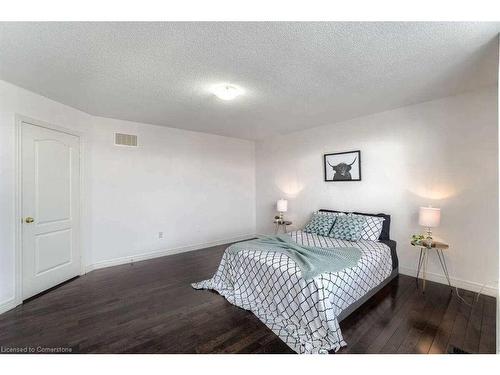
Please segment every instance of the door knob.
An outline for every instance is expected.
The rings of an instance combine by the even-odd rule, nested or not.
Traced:
[[[26,223],[30,223],[34,222],[34,219],[31,217],[26,217],[25,221]]]

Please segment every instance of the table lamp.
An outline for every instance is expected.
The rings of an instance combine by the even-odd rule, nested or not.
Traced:
[[[283,222],[283,213],[286,212],[287,212],[287,200],[283,199],[279,199],[277,202],[277,210],[279,213],[279,222]]]
[[[440,223],[440,209],[431,207],[420,207],[419,212],[419,225],[426,227],[427,233],[427,239],[432,240],[432,233],[431,228],[438,227]]]

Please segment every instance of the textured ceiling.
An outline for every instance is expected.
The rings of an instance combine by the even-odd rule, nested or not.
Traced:
[[[0,23],[0,78],[91,114],[249,139],[256,139],[322,125],[471,90],[497,83],[499,23],[184,23]],[[208,86],[221,82],[229,82],[245,87],[246,94],[231,102],[220,101],[206,90]]]

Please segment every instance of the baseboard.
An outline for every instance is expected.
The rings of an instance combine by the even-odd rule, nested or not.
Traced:
[[[17,306],[18,304],[14,297],[10,299],[0,303],[0,314],[1,314],[10,310]]]
[[[498,289],[496,287],[488,285],[483,286],[482,284],[475,282],[450,277],[451,284],[456,287],[478,293],[481,289],[481,294],[497,297],[498,293]],[[447,285],[448,284],[445,276],[444,275],[428,272],[426,274],[426,279],[431,281],[436,282]],[[400,273],[406,275],[414,277],[416,276],[416,270],[412,268],[401,266],[399,266]]]
[[[181,253],[198,250],[209,247],[227,244],[233,242],[247,240],[255,237],[255,234],[248,234],[230,238],[224,239],[216,241],[204,243],[181,247],[162,249],[150,252],[134,255],[116,258],[108,260],[96,262],[96,263],[86,266],[86,273],[98,269],[137,262],[150,259]]]

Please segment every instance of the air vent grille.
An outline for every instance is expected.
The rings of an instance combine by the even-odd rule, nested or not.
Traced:
[[[115,145],[120,145],[132,147],[137,147],[137,135],[133,135],[120,133],[115,133]]]

